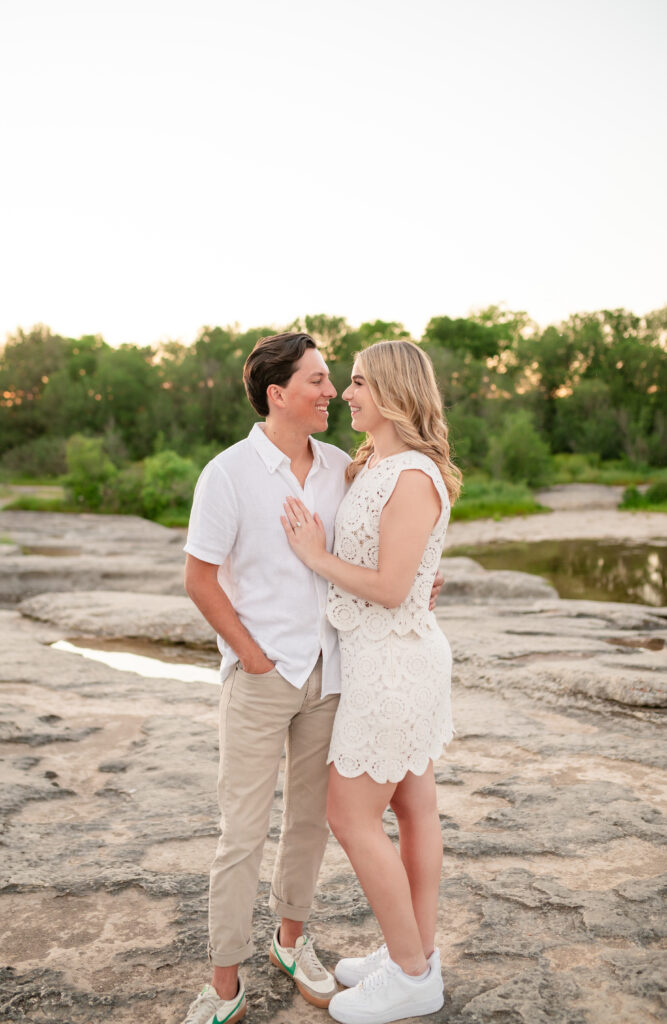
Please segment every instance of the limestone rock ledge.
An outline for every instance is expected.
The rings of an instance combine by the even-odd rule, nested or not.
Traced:
[[[5,554],[1,566],[42,558],[48,588],[22,582],[0,617],[0,753],[3,783],[0,873],[0,1019],[29,1024],[135,1024],[139,1018],[178,1024],[206,977],[207,874],[216,843],[217,686],[139,677],[48,646],[59,636],[124,637],[199,647],[213,645],[212,635],[179,591],[164,592],[164,579],[180,576],[182,537],[147,524],[88,517],[35,520],[30,513],[3,514],[2,526],[25,550],[41,541],[80,549],[80,555]],[[667,1000],[664,903],[667,844],[667,756],[664,739],[667,609],[559,600],[531,590],[532,577],[506,588],[441,604],[436,615],[453,648],[456,737],[435,766],[444,861],[437,939],[443,958],[447,1000],[433,1024],[651,1024],[663,1019]],[[326,1014],[305,1004],[265,955],[274,923],[266,905],[282,810],[282,772],[278,780],[255,911],[256,952],[243,968],[253,1024],[321,1023]],[[327,848],[310,928],[325,963],[367,951],[380,941],[377,927],[343,853],[332,838]],[[93,576],[61,574],[62,559],[134,560],[143,593],[128,580],[114,588]],[[472,564],[459,568],[489,586],[486,573]],[[387,811],[386,830],[396,837],[396,819]],[[28,516],[7,530],[6,515]]]
[[[188,597],[169,595],[145,594],[123,591],[101,591],[91,590],[41,594],[20,602],[18,609],[24,616],[58,627],[63,637],[139,638],[159,642],[182,643],[191,646],[215,646],[215,635]]]

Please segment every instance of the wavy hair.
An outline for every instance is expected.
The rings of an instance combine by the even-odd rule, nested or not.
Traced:
[[[381,415],[392,422],[401,441],[409,448],[423,453],[434,461],[442,475],[451,503],[459,496],[463,476],[451,459],[447,424],[443,413],[442,402],[430,358],[415,343],[407,341],[381,341],[357,353],[358,364]],[[346,472],[346,479],[351,482],[374,451],[372,437],[366,437],[357,450]]]
[[[287,332],[259,339],[246,360],[243,370],[243,380],[247,396],[255,411],[264,417],[269,415],[269,406],[267,396],[267,388],[273,384],[285,386],[295,371],[297,361],[303,356],[307,348],[317,348],[311,336],[301,332]]]

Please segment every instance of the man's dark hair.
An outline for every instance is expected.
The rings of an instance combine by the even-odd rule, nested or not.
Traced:
[[[316,348],[315,342],[308,334],[297,332],[287,332],[260,339],[246,359],[243,372],[243,381],[249,401],[255,410],[262,416],[266,416],[270,413],[267,398],[267,388],[272,385],[285,386],[294,372],[295,364],[303,355],[308,348]]]

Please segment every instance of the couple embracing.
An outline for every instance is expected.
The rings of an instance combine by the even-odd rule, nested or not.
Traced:
[[[250,403],[265,421],[206,465],[196,488],[186,546],[186,591],[217,633],[221,664],[219,799],[222,829],[210,877],[209,923],[212,978],[191,1006],[184,1024],[233,1024],[246,1013],[245,991],[237,966],[252,955],[251,918],[281,755],[285,748],[284,812],[268,903],[279,920],[268,954],[275,966],[291,976],[303,997],[343,1024],[378,1024],[437,1011],[443,1004],[443,986],[435,934],[442,845],[432,762],[452,736],[449,646],[428,605],[443,582],[437,573],[450,507],[460,488],[460,474],[451,461],[440,397],[429,358],[413,342],[381,342],[358,353],[346,392],[354,429],[366,435],[354,458],[310,435],[326,430],[328,404],[336,395],[324,360],[308,334],[288,333],[260,339],[244,364],[244,382]],[[311,939],[303,935],[328,835],[327,820],[350,860],[379,923],[385,942],[366,956],[340,959],[333,975],[319,961]],[[400,854],[382,829],[382,814],[391,805],[399,825]]]

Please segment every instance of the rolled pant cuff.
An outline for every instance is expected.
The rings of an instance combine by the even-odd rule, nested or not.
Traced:
[[[311,906],[303,907],[290,904],[281,900],[275,895],[271,889],[269,900],[269,907],[277,916],[290,920],[306,922],[310,914]]]
[[[220,967],[225,967],[234,966],[250,958],[255,951],[255,946],[251,939],[247,944],[231,952],[221,953],[214,950],[209,943],[208,952],[208,957],[209,961],[213,966]]]

